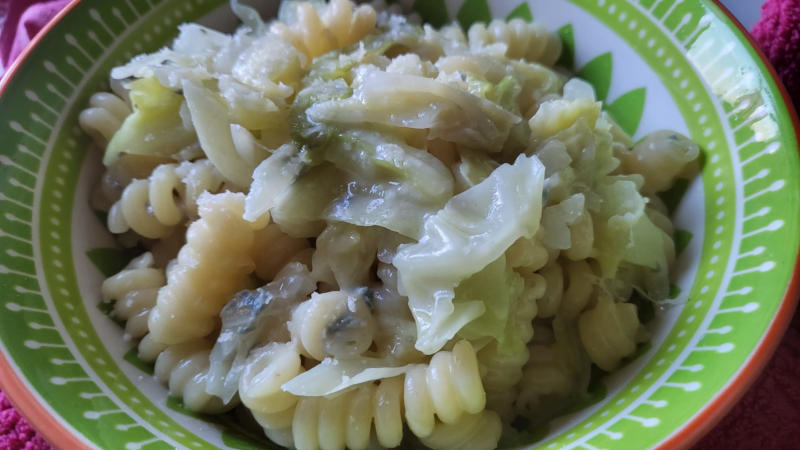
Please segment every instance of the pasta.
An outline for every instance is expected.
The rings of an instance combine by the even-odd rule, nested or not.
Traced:
[[[92,205],[108,211],[108,228],[123,245],[145,251],[100,287],[103,302],[114,302],[113,317],[126,322],[126,337],[138,340],[139,358],[155,365],[155,375],[189,410],[219,414],[236,407],[251,415],[273,443],[300,449],[393,447],[420,444],[437,449],[489,449],[508,444],[520,423],[542,425],[585,397],[594,372],[616,370],[648,336],[632,297],[663,303],[669,295],[670,268],[675,259],[672,222],[658,194],[694,172],[700,148],[676,132],[658,131],[636,142],[604,111],[591,86],[555,67],[562,41],[542,24],[516,19],[473,24],[466,32],[454,23],[438,29],[402,15],[399,4],[286,0],[274,21],[265,24],[254,9],[233,0],[230,6],[245,25],[231,35],[185,23],[172,45],[111,70],[113,93],[96,93],[81,116],[81,125],[104,151],[106,170]]]
[[[520,384],[515,406],[518,410],[526,411],[528,417],[536,421],[562,411],[573,401],[581,396],[586,390],[590,380],[591,362],[583,350],[577,327],[575,322],[556,317],[549,326],[544,326],[538,329],[539,338],[530,343],[530,358],[523,370],[523,378],[528,382]],[[541,335],[543,330],[549,331],[550,335]]]
[[[528,273],[523,276],[525,283],[525,288],[522,294],[515,304],[512,313],[513,320],[510,325],[518,330],[518,339],[508,339],[502,347],[496,341],[492,342],[478,352],[478,359],[482,369],[482,379],[487,398],[487,407],[506,418],[513,418],[513,405],[516,395],[514,387],[519,383],[523,376],[522,369],[530,357],[527,345],[534,335],[533,320],[537,313],[537,300],[543,295],[545,287],[545,280],[540,274]]]
[[[226,411],[236,406],[236,402],[225,404],[217,397],[207,393],[205,387],[209,363],[209,353],[213,344],[203,339],[170,346],[161,351],[156,360],[154,372],[156,379],[168,386],[171,395],[181,398],[185,408],[191,411],[214,414]]]
[[[150,311],[155,305],[159,289],[166,284],[164,272],[154,267],[154,261],[151,253],[147,252],[132,260],[123,270],[104,281],[101,290],[103,302],[114,302],[113,313],[118,319],[125,321],[125,329],[126,337],[133,338],[140,338],[148,332],[147,323]]]
[[[121,126],[123,121],[132,113],[131,108],[123,99],[116,95],[108,92],[99,92],[92,95],[89,102],[89,107],[83,110],[79,116],[79,123],[82,129],[94,139],[96,142],[104,148]]]
[[[303,397],[297,404],[292,423],[295,448],[301,449],[334,448],[364,449],[369,446],[373,425],[377,441],[381,446],[389,448],[396,447],[401,443],[403,432],[401,413],[402,380],[398,377],[382,379],[379,385],[368,383],[335,397]]]
[[[297,306],[293,313],[291,322],[289,326],[302,354],[320,361],[328,356],[346,358],[351,358],[362,354],[372,345],[375,325],[368,307],[363,299],[338,291],[333,291],[321,294],[313,293],[310,299]]]
[[[255,418],[264,429],[267,436],[281,445],[291,446],[293,442],[291,430],[293,417],[298,398],[281,390],[281,385],[303,371],[300,355],[293,344],[282,343],[271,343],[251,353],[240,380],[239,393],[242,403],[249,408]]]
[[[224,193],[214,195],[204,192],[198,199],[199,219],[187,229],[187,244],[180,250],[176,262],[167,269],[167,285],[159,291],[157,303],[151,312],[148,322],[149,331],[156,341],[168,344],[175,344],[206,336],[214,330],[220,310],[234,294],[248,285],[248,276],[254,269],[254,264],[249,252],[253,242],[256,225],[242,219],[244,196],[240,194]]]
[[[511,59],[518,59],[523,58],[531,62],[539,62],[546,65],[551,65],[555,63],[561,52],[561,40],[550,34],[542,24],[534,23],[528,23],[521,19],[513,19],[508,22],[495,19],[488,24],[478,23],[471,26],[468,32],[469,41],[472,48],[480,51],[492,44],[504,44],[504,54]]]
[[[263,280],[271,282],[283,267],[291,261],[301,261],[310,267],[311,251],[308,240],[300,238],[294,238],[282,232],[276,224],[269,224],[264,228],[255,232],[251,255],[255,265],[254,272]]]
[[[131,229],[143,237],[154,239],[167,237],[175,231],[176,226],[187,218],[196,218],[198,196],[204,192],[216,193],[223,187],[223,178],[208,160],[203,159],[195,162],[184,162],[180,164],[162,164],[155,168],[147,180],[133,180],[124,190],[120,199],[110,207],[108,218],[108,229],[115,233],[123,233]]]
[[[360,40],[374,28],[376,20],[375,10],[365,5],[354,8],[353,4],[348,0],[332,0],[320,15],[311,3],[301,3],[297,5],[297,22],[293,24],[274,23],[272,27],[272,31],[304,53],[310,60],[332,50],[348,46]]]
[[[406,373],[404,393],[405,416],[409,427],[414,434],[421,437],[429,436],[433,433],[436,422],[434,416],[444,423],[455,423],[465,414],[474,414],[482,411],[485,406],[486,398],[478,369],[477,359],[471,345],[466,341],[460,341],[454,346],[452,351],[441,351],[435,354],[428,365],[415,365]]]
[[[423,444],[433,449],[452,450],[465,449],[484,449],[494,447],[499,439],[502,431],[502,424],[499,416],[491,410],[485,410],[475,414],[466,414],[456,423],[448,424],[444,423],[438,424],[430,435],[421,439]]]
[[[635,305],[628,303],[617,303],[607,296],[600,296],[594,308],[583,312],[578,320],[578,326],[582,343],[591,360],[603,370],[610,371],[616,368],[622,358],[634,352],[639,324]]]

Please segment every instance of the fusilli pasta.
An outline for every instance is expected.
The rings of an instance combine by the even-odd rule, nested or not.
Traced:
[[[570,399],[575,399],[585,392],[590,380],[590,366],[591,362],[584,352],[575,322],[556,317],[552,322],[552,342],[532,342],[530,346],[530,359],[522,371],[525,383],[521,383],[515,405],[517,410],[537,421],[559,412],[568,405]]]
[[[618,302],[605,295],[600,295],[595,306],[581,314],[578,320],[578,327],[582,344],[592,361],[603,370],[610,371],[615,369],[619,364],[621,359],[633,353],[636,348],[636,340],[640,325],[635,304]]]
[[[644,177],[643,192],[648,193],[658,192],[666,190],[673,185],[675,178],[682,174],[686,174],[688,170],[696,170],[693,163],[699,155],[699,147],[689,139],[672,131],[662,130],[650,134],[644,139],[633,147],[631,151],[620,151],[615,154],[621,159],[623,172],[640,174]]]
[[[164,270],[155,268],[152,254],[147,252],[135,258],[122,270],[104,281],[101,288],[102,298],[104,302],[114,301],[113,314],[119,319],[125,321],[125,329],[126,337],[133,338],[140,338],[148,332],[147,323],[150,311],[155,305],[159,289],[166,284]]]
[[[363,449],[369,447],[373,425],[378,443],[384,447],[390,448],[399,446],[403,437],[402,404],[403,385],[401,377],[381,379],[379,384],[366,383],[335,397],[302,397],[296,407],[292,423],[295,448],[301,449],[338,449],[346,447],[350,449]]]
[[[238,401],[234,401],[225,405],[220,398],[207,393],[205,389],[209,363],[209,354],[213,343],[206,340],[200,339],[169,346],[160,353],[155,362],[154,372],[156,379],[168,386],[170,394],[182,399],[184,407],[191,411],[206,413],[220,413],[235,407]]]
[[[206,336],[217,326],[219,312],[237,291],[247,287],[249,281],[247,276],[254,270],[254,263],[250,255],[257,225],[241,218],[244,211],[244,198],[242,194],[228,193],[216,194],[202,193],[198,199],[199,219],[192,224],[187,231],[187,242],[178,254],[177,261],[167,269],[167,285],[159,292],[156,306],[151,312],[148,323],[150,332],[156,341],[171,344],[179,343]]]
[[[304,53],[309,59],[314,58],[335,49],[343,48],[360,40],[372,30],[376,23],[376,12],[370,5],[361,5],[354,8],[353,3],[348,0],[332,0],[329,4],[325,6],[321,14],[316,10],[312,3],[304,2],[297,5],[297,22],[293,24],[274,23],[272,27],[272,31]]]
[[[291,430],[295,407],[299,398],[280,389],[281,385],[304,371],[301,362],[301,357],[294,344],[290,343],[271,343],[261,348],[253,350],[248,358],[239,386],[239,395],[243,404],[249,408],[257,422],[263,427],[267,436],[274,441],[285,446],[291,446],[293,441]]]
[[[438,423],[432,433],[420,440],[423,444],[433,449],[450,450],[487,450],[496,448],[502,432],[502,425],[500,417],[492,410],[484,410],[475,414],[465,414],[457,422],[449,424],[445,423]]]
[[[550,32],[540,23],[528,23],[521,19],[513,19],[508,22],[496,19],[487,24],[477,23],[472,25],[468,32],[469,43],[472,49],[481,50],[492,44],[505,44],[505,56],[511,59],[525,59],[531,62],[537,62],[547,65],[553,65],[560,55],[562,47],[560,38]]]
[[[115,94],[108,92],[99,92],[92,95],[89,101],[89,107],[83,110],[79,116],[79,123],[82,129],[93,138],[96,144],[104,148],[121,126],[123,121],[133,112],[127,102]]]
[[[322,294],[313,293],[310,299],[297,306],[293,313],[289,327],[301,353],[320,361],[329,356],[344,358],[351,358],[362,354],[370,347],[373,341],[375,323],[368,306],[362,298],[339,291],[333,291]]]
[[[281,269],[290,262],[297,261],[311,268],[311,254],[312,250],[307,239],[297,238],[292,237],[281,231],[279,226],[275,224],[269,224],[264,228],[255,232],[251,254],[255,265],[255,272],[263,281],[272,281]]]
[[[123,233],[131,229],[142,236],[153,239],[162,238],[171,234],[179,224],[187,218],[194,219],[197,215],[197,200],[203,192],[217,193],[223,186],[223,178],[210,161],[204,159],[194,162],[185,162],[178,164],[162,164],[155,169],[147,180],[135,179],[125,188],[119,201],[112,205],[108,215],[108,229],[115,233]]]
[[[458,341],[451,351],[441,351],[436,353],[428,364],[414,365],[406,374],[404,382],[404,400],[406,421],[412,432],[419,437],[427,437],[433,433],[436,425],[435,416],[442,422],[451,424],[455,423],[465,414],[477,414],[485,408],[486,396],[480,377],[477,358],[471,344],[467,341]]]
[[[506,418],[512,418],[512,406],[517,394],[514,388],[522,378],[522,369],[530,357],[527,345],[534,335],[533,320],[537,313],[537,300],[543,295],[545,288],[544,278],[540,275],[532,273],[527,273],[523,275],[525,282],[525,288],[520,297],[514,304],[510,315],[511,319],[507,327],[516,331],[508,334],[502,346],[496,341],[491,342],[478,352],[478,360],[480,364],[483,384],[487,398],[487,407]]]

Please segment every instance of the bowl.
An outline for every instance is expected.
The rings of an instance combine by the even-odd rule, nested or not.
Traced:
[[[702,175],[669,191],[663,200],[672,207],[679,250],[673,289],[676,305],[658,312],[651,326],[652,339],[630,362],[595,386],[591,400],[530,436],[531,445],[547,448],[669,448],[690,444],[711,428],[745,391],[769,359],[793,314],[797,293],[797,260],[800,237],[799,169],[796,118],[774,73],[737,23],[716,3],[705,0],[563,0],[555,1],[418,0],[411,5],[424,20],[437,26],[455,20],[464,26],[493,18],[536,19],[561,35],[565,47],[559,63],[591,83],[613,118],[636,138],[656,129],[671,128],[691,137],[703,149]],[[98,308],[102,279],[122,267],[129,255],[118,249],[87,201],[101,172],[100,157],[78,126],[78,115],[93,93],[106,87],[109,70],[137,54],[157,49],[175,36],[177,24],[199,20],[229,30],[236,25],[225,4],[216,0],[74,0],[36,39],[0,82],[0,239],[4,246],[0,260],[0,384],[19,409],[48,440],[62,448],[255,448],[269,444],[231,415],[212,417],[187,413],[151,376],[152,368],[137,361],[133,343],[123,340],[121,329]]]

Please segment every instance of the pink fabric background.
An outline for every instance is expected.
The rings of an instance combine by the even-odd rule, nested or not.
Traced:
[[[795,315],[795,319],[772,359],[759,379],[721,423],[699,442],[695,448],[716,450],[733,449],[800,449],[800,316]],[[767,0],[762,10],[762,18],[751,32],[775,67],[796,105],[800,105],[800,0]],[[0,26],[0,75],[51,17],[67,4],[69,0],[0,0]],[[4,394],[0,391],[0,450],[43,450],[51,448],[12,406]]]

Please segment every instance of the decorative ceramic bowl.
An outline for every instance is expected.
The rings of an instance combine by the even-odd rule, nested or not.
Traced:
[[[794,119],[772,74],[746,36],[716,4],[702,0],[564,0],[556,1],[416,0],[415,9],[428,22],[439,25],[453,19],[464,25],[497,17],[535,18],[562,35],[565,50],[560,63],[592,83],[608,111],[636,138],[661,127],[678,130],[699,143],[705,156],[701,177],[668,193],[664,200],[673,207],[680,253],[675,272],[675,295],[680,305],[659,312],[652,324],[653,340],[636,358],[593,389],[593,404],[552,422],[534,445],[550,448],[639,448],[688,444],[710,428],[744,392],[771,355],[791,317],[797,295],[796,261],[800,236],[800,168]],[[268,445],[264,438],[247,431],[234,416],[211,418],[187,414],[150,375],[152,369],[138,362],[131,342],[123,341],[121,329],[98,308],[100,282],[127,260],[88,205],[89,194],[101,172],[99,157],[78,127],[78,115],[92,93],[104,87],[110,69],[139,53],[157,49],[175,36],[177,24],[205,17],[205,22],[229,29],[236,25],[219,0],[85,0],[71,4],[11,69],[0,85],[0,366],[1,387],[44,436],[59,447],[143,448],[210,447],[251,448]]]

